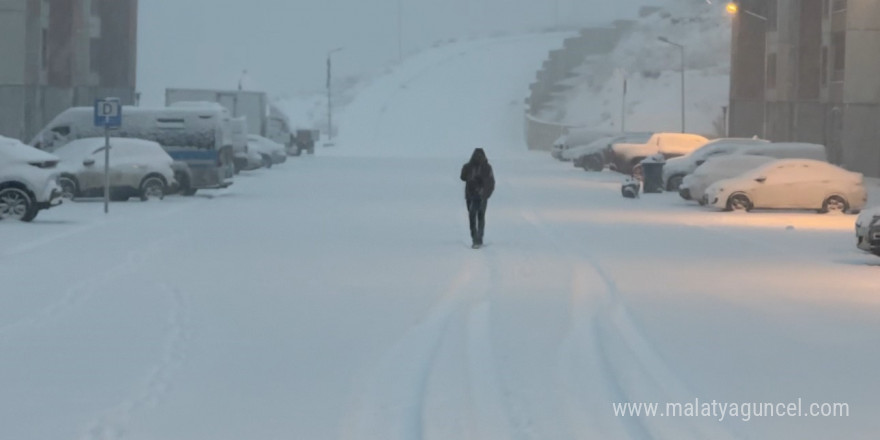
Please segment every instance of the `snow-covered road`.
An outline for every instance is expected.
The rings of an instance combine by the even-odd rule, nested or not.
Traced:
[[[73,203],[42,214],[34,224],[0,224],[0,439],[155,440],[322,439],[688,439],[725,438],[872,439],[880,429],[880,383],[875,376],[880,364],[880,260],[854,250],[853,217],[795,213],[727,214],[700,210],[669,194],[621,199],[618,174],[588,174],[521,146],[522,97],[536,67],[563,36],[548,34],[453,44],[424,53],[371,84],[343,115],[338,145],[269,170],[242,175],[230,189],[190,199],[173,197],[159,203],[118,203],[106,219],[97,203]],[[763,418],[714,420],[708,417],[614,417],[612,402],[689,402],[695,399],[737,402],[847,402],[849,418]],[[470,250],[459,168],[475,146],[486,147],[499,183],[489,207],[485,249]]]

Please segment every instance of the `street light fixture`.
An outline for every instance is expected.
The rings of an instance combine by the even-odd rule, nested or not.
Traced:
[[[767,17],[757,14],[747,9],[741,8],[739,2],[735,1],[729,1],[726,6],[726,11],[732,16],[738,16],[741,12],[759,19],[764,21],[768,21]]]
[[[681,132],[686,133],[685,98],[685,46],[671,41],[667,38],[662,36],[657,38],[658,40],[667,44],[669,44],[679,48],[681,52]]]
[[[324,146],[328,146],[332,145],[333,132],[332,119],[332,72],[331,55],[344,49],[343,47],[339,47],[332,50],[327,53],[326,65],[327,73],[327,81],[326,85],[327,89],[327,99],[328,121],[327,125],[328,131],[328,143]]]

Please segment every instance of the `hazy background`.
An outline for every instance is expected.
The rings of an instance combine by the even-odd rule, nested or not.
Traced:
[[[398,3],[401,7],[403,53],[412,53],[437,41],[498,33],[545,29],[556,26],[571,27],[607,22],[616,18],[634,18],[640,5],[664,3],[657,0],[493,0],[346,0],[140,0],[138,86],[144,105],[163,104],[165,87],[235,88],[245,68],[252,87],[268,91],[277,97],[324,88],[326,51],[341,46],[346,50],[334,56],[334,75],[356,75],[375,72],[398,60]]]

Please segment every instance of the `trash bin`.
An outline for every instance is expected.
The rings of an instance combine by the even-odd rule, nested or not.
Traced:
[[[621,189],[622,196],[626,198],[637,198],[640,191],[641,183],[637,180],[633,178],[629,177],[623,182]]]
[[[662,170],[665,164],[665,159],[663,155],[658,154],[644,159],[641,163],[644,183],[643,192],[646,193],[661,193],[664,191],[663,176]]]

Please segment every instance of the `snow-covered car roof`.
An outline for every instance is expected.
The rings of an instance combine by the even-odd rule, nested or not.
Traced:
[[[4,162],[36,162],[57,161],[60,159],[56,156],[27,145],[16,139],[0,136],[0,159]]]
[[[694,171],[693,174],[698,175],[706,175],[717,174],[718,172],[733,168],[738,169],[749,170],[779,160],[774,158],[766,156],[750,155],[726,155],[728,156],[711,157]]]
[[[134,155],[148,157],[152,157],[161,160],[174,161],[161,146],[156,142],[145,140],[129,138],[110,138],[111,152],[115,154],[112,148],[117,148],[116,152],[121,152],[127,155]],[[92,154],[97,150],[105,146],[105,138],[83,138],[71,142],[55,150],[54,153],[63,161],[79,161],[84,157]]]
[[[611,136],[615,134],[606,130],[601,130],[585,128],[571,128],[565,136],[564,142],[569,148],[577,146],[586,145],[600,138]]]
[[[826,162],[809,159],[779,159],[763,165],[741,175],[740,178],[752,178],[761,177],[765,174],[784,167],[795,169],[799,166],[811,167],[812,176],[818,178],[857,180],[862,180],[863,174],[852,172]]]
[[[248,134],[248,144],[256,146],[262,150],[271,151],[286,151],[285,147],[281,144],[260,135],[252,134]]]
[[[605,149],[611,144],[627,142],[645,142],[651,137],[652,133],[648,132],[644,133],[630,133],[605,136],[595,140],[587,144],[570,148],[562,153],[563,157],[569,159],[574,159],[583,155],[597,152]]]

